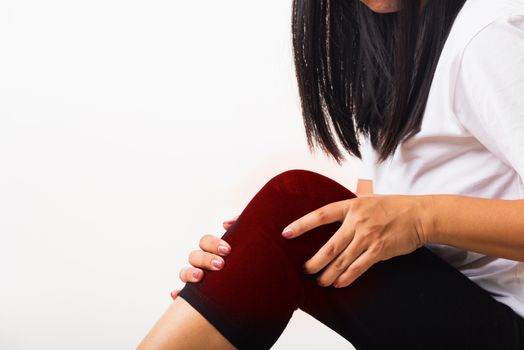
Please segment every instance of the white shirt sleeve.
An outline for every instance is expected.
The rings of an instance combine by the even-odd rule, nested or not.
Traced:
[[[375,163],[374,151],[368,137],[361,139],[361,145],[360,149],[362,157],[362,161],[360,170],[358,178],[360,179],[373,180],[374,167]]]
[[[507,16],[499,19],[488,25],[471,40],[465,49],[459,70],[455,88],[454,105],[455,114],[464,127],[490,151],[511,167],[524,179],[524,14]]]

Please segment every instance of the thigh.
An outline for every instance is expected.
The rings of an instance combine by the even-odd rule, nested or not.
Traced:
[[[330,327],[350,341],[358,349],[476,349],[524,349],[524,321],[507,306],[499,302],[457,270],[424,247],[412,253],[381,262],[375,265],[347,288],[320,287],[308,282],[304,284],[308,298],[299,307]]]

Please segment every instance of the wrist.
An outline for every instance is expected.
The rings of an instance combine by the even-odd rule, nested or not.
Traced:
[[[436,196],[430,195],[423,195],[419,197],[419,211],[418,215],[419,223],[419,228],[422,244],[436,243],[437,239],[436,237],[437,231]]]

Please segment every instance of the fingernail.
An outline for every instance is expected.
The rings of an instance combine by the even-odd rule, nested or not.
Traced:
[[[217,268],[221,268],[223,264],[223,261],[216,259],[212,259],[212,261],[211,262],[213,266]]]
[[[288,227],[283,230],[282,235],[283,236],[287,238],[291,237],[293,235],[293,231],[292,229]]]
[[[222,245],[219,245],[218,248],[219,253],[222,254],[228,254],[230,250],[230,248],[226,246]]]
[[[171,292],[170,294],[171,298],[175,299],[176,298],[179,291],[180,290],[176,289],[172,291]]]
[[[200,271],[196,270],[198,271],[193,271],[192,273],[192,277],[196,279],[198,279],[200,275]]]
[[[341,287],[339,286],[341,285],[335,282],[334,284],[333,282],[333,287],[337,288]]]

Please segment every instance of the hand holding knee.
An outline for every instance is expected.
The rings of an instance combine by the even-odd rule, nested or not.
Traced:
[[[229,254],[231,250],[230,245],[225,241],[214,235],[206,234],[200,239],[199,244],[200,250],[194,250],[189,254],[188,261],[191,265],[182,268],[179,273],[180,280],[185,283],[195,283],[200,281],[204,275],[204,270],[216,271],[221,269],[224,266],[225,262],[221,256],[225,256]],[[224,221],[223,224],[224,229],[228,229],[235,223],[238,216],[235,216],[234,218]],[[175,290],[171,292],[171,296],[174,300],[178,295],[179,290]]]

